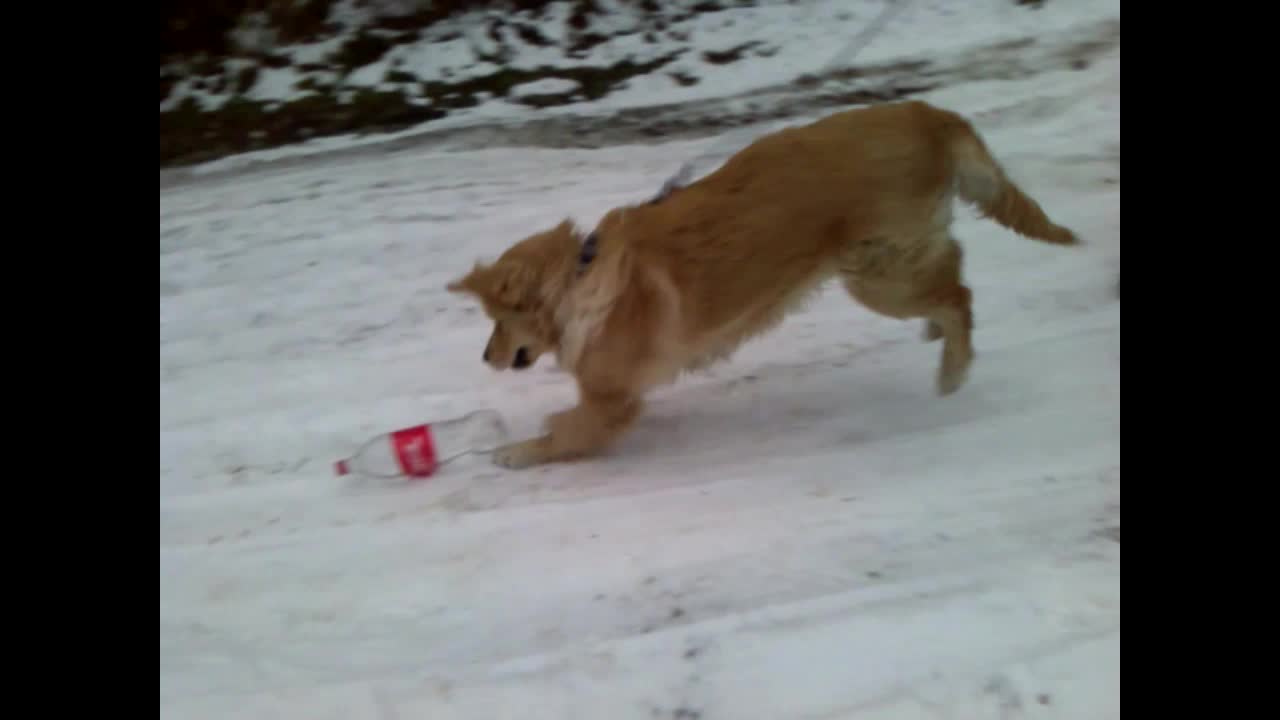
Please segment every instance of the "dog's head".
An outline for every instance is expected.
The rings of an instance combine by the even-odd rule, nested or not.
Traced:
[[[533,235],[512,246],[491,264],[477,263],[470,272],[447,285],[449,292],[475,296],[494,325],[482,355],[484,361],[496,370],[530,368],[546,351],[555,351],[558,340],[554,316],[557,303],[570,277],[579,244],[571,224],[566,220],[550,230]]]

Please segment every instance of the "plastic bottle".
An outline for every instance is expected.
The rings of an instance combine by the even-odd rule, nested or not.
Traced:
[[[349,457],[335,463],[335,473],[341,477],[351,474],[373,478],[423,478],[434,474],[440,466],[465,454],[491,452],[508,441],[509,434],[500,414],[492,410],[478,410],[463,416],[435,421],[374,436]]]

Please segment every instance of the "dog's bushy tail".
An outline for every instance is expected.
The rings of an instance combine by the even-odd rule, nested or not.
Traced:
[[[1058,245],[1077,245],[1080,241],[1072,231],[1051,221],[1036,201],[1027,195],[1009,179],[1002,167],[991,155],[985,143],[968,121],[957,115],[948,113],[942,124],[942,130],[953,159],[959,196],[978,207],[983,215],[1023,236]]]

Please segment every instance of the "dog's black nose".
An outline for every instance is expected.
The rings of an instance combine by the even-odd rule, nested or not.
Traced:
[[[483,361],[488,362],[490,357],[490,352],[487,346],[483,352],[482,357]]]
[[[520,369],[528,367],[529,363],[528,353],[526,348],[522,347],[518,349],[513,362],[513,367]]]

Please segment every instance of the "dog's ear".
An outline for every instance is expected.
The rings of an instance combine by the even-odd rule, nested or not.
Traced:
[[[528,310],[535,295],[535,286],[536,278],[533,269],[523,262],[512,259],[503,259],[492,265],[476,265],[474,269],[466,275],[451,282],[447,287],[450,292],[474,294],[498,306],[518,312]]]
[[[480,295],[482,286],[480,281],[487,268],[480,263],[476,263],[471,271],[466,274],[451,281],[446,287],[448,292],[458,294],[471,294]]]

